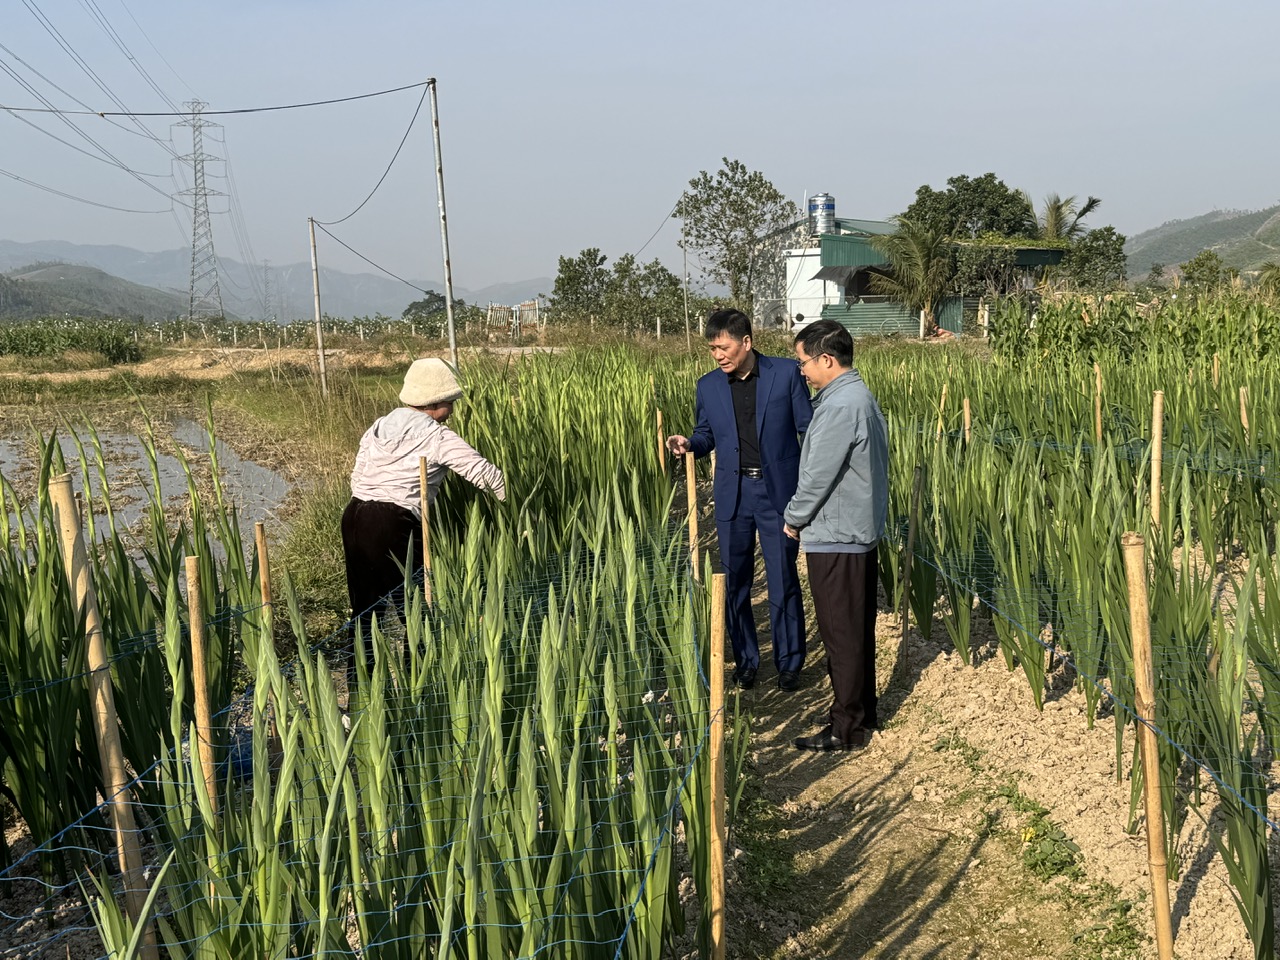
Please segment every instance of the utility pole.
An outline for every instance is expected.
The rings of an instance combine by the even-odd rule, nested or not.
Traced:
[[[688,269],[686,239],[684,224],[682,220],[681,241],[683,260],[684,316],[686,332],[687,349],[692,353],[691,328],[689,310]]]
[[[442,239],[442,250],[444,274],[447,325],[452,364],[455,370],[459,369],[454,316],[454,300],[447,226],[447,222],[437,97],[437,82],[435,78],[429,78],[427,82],[430,94],[439,214]]]
[[[326,366],[323,336],[322,318],[314,219],[309,217],[310,244],[314,297],[314,315],[319,365],[319,372],[322,397],[328,398]]]
[[[204,153],[204,129],[220,125],[203,120],[201,113],[208,103],[192,99],[184,104],[191,112],[190,119],[182,121],[179,126],[191,126],[193,147],[190,156],[180,158],[191,162],[193,174],[193,187],[179,195],[192,197],[191,207],[193,220],[188,319],[193,320],[197,313],[222,318],[224,313],[218,277],[218,269],[208,205],[209,190],[205,180],[205,162],[211,158]]]

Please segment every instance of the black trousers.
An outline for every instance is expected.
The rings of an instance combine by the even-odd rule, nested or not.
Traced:
[[[415,573],[422,567],[422,523],[410,510],[395,504],[378,501],[365,501],[353,498],[344,510],[341,526],[348,590],[353,616],[362,629],[367,643],[374,614],[384,618],[388,610],[403,604],[404,566],[412,546],[412,568]],[[354,642],[354,631],[348,645]]]
[[[807,553],[806,558],[817,623],[827,654],[833,697],[830,718],[833,736],[843,740],[852,740],[857,730],[877,729],[876,662],[875,641],[878,549],[862,554],[836,553]]]

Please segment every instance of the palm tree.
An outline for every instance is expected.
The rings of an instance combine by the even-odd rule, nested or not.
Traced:
[[[894,219],[897,229],[895,233],[870,238],[872,247],[886,259],[891,269],[887,275],[873,274],[870,279],[871,292],[899,302],[912,311],[923,313],[926,334],[931,335],[937,330],[937,308],[950,284],[953,275],[952,244],[950,237],[921,223],[899,217]]]
[[[1280,296],[1280,262],[1274,261],[1267,261],[1262,264],[1258,279],[1259,287],[1265,292],[1272,295]]]
[[[1036,239],[1047,240],[1074,240],[1084,233],[1086,229],[1081,221],[1100,206],[1101,200],[1090,195],[1078,210],[1074,196],[1064,198],[1055,193],[1049,194],[1039,215],[1035,215],[1033,202],[1025,190],[1018,192],[1028,206],[1028,223],[1033,226],[1033,234]]]

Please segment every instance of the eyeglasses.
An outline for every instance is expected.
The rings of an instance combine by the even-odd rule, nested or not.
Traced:
[[[817,359],[825,354],[820,353],[810,357],[799,364],[799,368],[802,372],[807,364]]]

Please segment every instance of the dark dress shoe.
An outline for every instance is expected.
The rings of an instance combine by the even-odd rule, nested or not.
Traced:
[[[853,739],[846,741],[833,736],[832,727],[828,726],[814,736],[797,738],[794,742],[796,749],[821,752],[852,751],[860,749],[866,746],[869,734],[861,730],[855,732]]]
[[[799,671],[781,671],[778,676],[778,686],[783,691],[797,691],[800,687]]]
[[[741,689],[750,689],[754,687],[757,674],[757,668],[749,667],[735,669],[732,676],[733,683]]]

